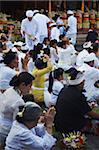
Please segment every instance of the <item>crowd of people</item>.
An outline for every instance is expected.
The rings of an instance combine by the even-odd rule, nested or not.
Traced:
[[[82,51],[77,51],[75,48],[77,32],[77,20],[74,16],[73,11],[69,10],[67,12],[68,18],[68,22],[67,29],[64,25],[64,23],[59,16],[56,21],[52,20],[45,15],[40,13],[38,10],[26,10],[26,18],[22,20],[21,27],[21,32],[22,36],[25,40],[25,44],[21,41],[14,42],[10,41],[8,37],[3,33],[0,34],[0,149],[11,150],[49,150],[53,149],[56,143],[57,138],[53,136],[53,127],[56,132],[65,133],[69,133],[75,131],[87,132],[92,130],[93,126],[89,127],[88,125],[89,121],[93,124],[98,124],[99,129],[99,113],[92,110],[95,106],[98,110],[99,98],[99,45],[98,36],[94,29],[89,31],[85,42],[83,45]],[[95,134],[99,134],[95,129],[94,131]]]

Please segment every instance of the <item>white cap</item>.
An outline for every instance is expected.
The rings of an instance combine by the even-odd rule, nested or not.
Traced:
[[[67,14],[73,15],[74,14],[73,11],[69,10],[68,9]]]
[[[84,49],[88,48],[92,48],[92,44],[89,40],[89,42],[85,42],[83,45],[83,48],[86,48]]]
[[[24,42],[18,41],[20,42],[14,42],[14,46],[18,46],[22,47],[23,43]]]
[[[49,27],[51,27],[57,24],[54,22],[50,24]]]
[[[33,12],[33,16],[35,13],[39,13],[39,10],[34,10]]]
[[[84,62],[88,62],[96,60],[94,53],[90,53],[89,55],[85,57]]]
[[[69,85],[78,85],[82,82],[84,81],[84,74],[80,72],[80,74],[79,72],[75,80],[68,80]]]
[[[31,10],[27,10],[26,12],[26,16],[29,17],[33,17],[33,11]]]

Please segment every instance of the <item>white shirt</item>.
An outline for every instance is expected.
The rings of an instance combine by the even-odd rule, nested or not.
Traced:
[[[0,52],[0,61],[3,60],[3,54],[4,53]]]
[[[67,34],[73,34],[77,33],[77,19],[72,15],[73,16],[69,16],[68,19],[68,24],[69,28],[67,32]]]
[[[19,62],[18,66],[19,72],[25,71],[24,70],[22,66],[22,58],[23,60],[26,54],[21,51],[20,51],[15,47],[13,47],[12,50],[13,52],[17,52],[18,56],[18,60]]]
[[[80,52],[79,53],[77,56],[76,61],[76,65],[80,67],[82,64],[83,66],[84,60],[89,54],[87,50],[85,49],[84,49]]]
[[[65,49],[61,48],[60,52],[59,50],[59,56],[58,54],[59,57],[58,66],[66,70],[67,70],[73,65],[74,65],[76,57],[76,52],[73,46],[71,45],[70,45]]]
[[[67,46],[66,50],[71,53],[70,54],[71,65],[74,65],[76,62],[77,53],[76,55],[77,52],[72,44],[71,44]]]
[[[12,78],[16,75],[16,71],[13,69],[5,65],[2,65],[0,68],[0,89],[4,90],[9,88],[10,87],[9,83]]]
[[[99,68],[99,61],[98,56],[97,58],[94,52],[93,54],[94,59],[95,57],[94,62],[94,67]]]
[[[28,71],[31,75],[33,71],[33,70],[35,67],[35,63],[34,63],[32,58],[30,58],[30,59],[27,66],[28,67]]]
[[[16,115],[19,109],[19,106],[24,105],[24,102],[20,95],[12,88],[12,87],[8,89],[3,93],[1,98],[3,99],[0,101],[0,133],[1,133],[7,136],[10,130],[13,120],[15,120]]]
[[[9,134],[6,141],[6,145],[5,150],[49,150],[51,149],[54,144],[55,146],[56,139],[45,130],[44,126],[40,127],[38,126],[37,128],[37,126],[32,129],[33,130],[29,130],[24,124],[18,123],[16,120],[13,124],[13,125]]]
[[[38,25],[35,19],[33,19],[30,21],[29,22],[28,18],[26,18],[22,20],[21,27],[21,34],[24,30],[26,34],[25,33],[26,38],[28,33],[29,34],[37,38],[38,38],[39,35],[38,30]]]
[[[51,102],[49,102],[53,105],[56,105],[57,99],[59,94],[61,90],[64,86],[61,82],[62,81],[54,80],[54,81],[52,89],[51,98]]]
[[[64,22],[63,21],[59,16],[56,21],[56,24],[59,25],[64,25]]]
[[[51,35],[50,36],[51,40],[52,40],[56,39],[58,43],[59,41],[60,31],[57,27],[53,27],[51,30]]]
[[[94,86],[95,82],[99,80],[99,70],[93,67],[92,66],[90,70],[86,70],[85,75],[85,82],[84,87],[86,91],[85,95],[87,98],[87,100],[93,100],[93,98],[98,96],[99,98],[99,89]]]
[[[87,64],[85,63],[80,67],[79,68],[80,71],[84,71],[84,80],[85,78],[84,89],[87,91],[83,94],[87,97],[87,100],[92,100],[92,98],[96,96],[96,97],[99,96],[99,89],[94,86],[94,83],[99,80],[99,70],[93,67],[91,67]]]
[[[50,49],[51,60],[53,64],[56,64],[56,61],[58,61],[58,48],[57,46],[57,51],[56,53],[56,49],[52,47]]]
[[[22,59],[24,59],[26,54],[20,51],[17,51],[19,63],[18,69],[19,67],[19,72],[25,71],[24,70],[22,66]]]
[[[35,14],[33,18],[35,19],[38,25],[39,31],[40,36],[41,35],[46,35],[44,36],[48,37],[48,34],[47,23],[51,21],[50,20],[46,15],[37,13],[38,14]]]

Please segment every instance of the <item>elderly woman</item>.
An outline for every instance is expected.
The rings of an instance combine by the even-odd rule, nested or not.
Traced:
[[[23,107],[21,111],[19,111],[16,117],[16,121],[14,121],[14,122],[11,129],[6,141],[6,145],[5,150],[25,150],[50,150],[55,144],[56,139],[51,135],[52,130],[52,126],[55,114],[55,110],[53,107],[48,110],[45,114],[46,115],[41,116],[42,113],[41,108],[40,106],[35,103],[31,102],[27,102]],[[44,127],[44,123],[41,123],[41,121],[43,121],[45,120],[46,127],[45,125]],[[37,124],[38,122],[39,120],[39,124]]]
[[[19,76],[14,76],[10,82],[10,86],[14,86],[10,88],[5,91],[2,96],[0,102],[1,100],[0,109],[0,145],[3,146],[4,146],[4,142],[9,132],[12,125],[13,120],[15,120],[16,115],[18,111],[18,108],[19,106],[24,104],[24,99],[23,101],[22,96],[28,93],[29,93],[29,92],[31,88],[32,82],[34,79],[34,77],[30,74],[26,72],[23,72],[18,75]]]

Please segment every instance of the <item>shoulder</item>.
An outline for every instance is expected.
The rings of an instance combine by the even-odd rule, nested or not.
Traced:
[[[37,20],[34,18],[33,17],[32,22],[33,24],[37,24]]]
[[[16,121],[14,121],[13,124],[12,129],[15,130],[16,128],[17,133],[16,131],[16,136],[17,134],[20,139],[24,138],[25,139],[29,138],[32,133],[31,130],[30,130],[22,124]]]
[[[59,86],[59,88],[64,86],[63,85],[60,81],[55,80],[57,81],[54,81],[54,84],[53,85],[58,88]]]
[[[22,23],[26,23],[28,21],[26,17],[25,19],[22,20]]]
[[[16,71],[15,70],[11,68],[6,66],[2,66],[1,70],[2,69],[3,69],[2,74],[3,72],[5,76],[8,75],[12,75],[10,74],[15,75],[16,75]]]

